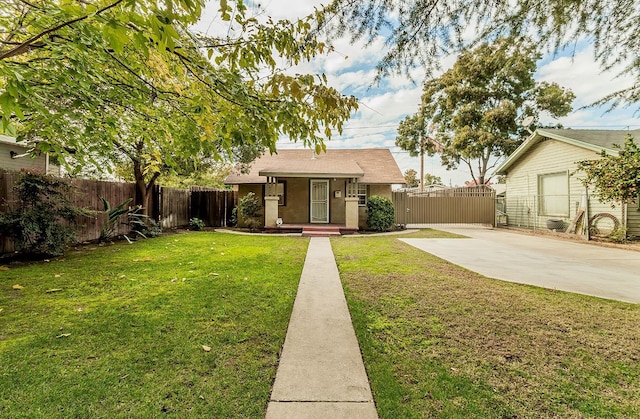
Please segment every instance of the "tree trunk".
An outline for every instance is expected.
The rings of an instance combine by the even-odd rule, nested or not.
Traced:
[[[141,213],[147,216],[148,212],[148,207],[147,203],[148,199],[148,191],[146,183],[144,179],[144,175],[141,166],[140,161],[134,159],[133,163],[135,183],[135,193],[134,204],[141,207]]]

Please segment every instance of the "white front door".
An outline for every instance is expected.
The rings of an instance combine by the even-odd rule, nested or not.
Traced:
[[[329,180],[311,180],[310,187],[310,223],[329,223]]]

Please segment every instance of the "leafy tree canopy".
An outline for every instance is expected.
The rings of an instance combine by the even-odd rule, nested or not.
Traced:
[[[406,116],[399,124],[395,141],[395,145],[408,152],[411,157],[424,157],[425,154],[430,155],[434,155],[437,146],[429,136],[429,129],[423,113],[419,112],[415,114]]]
[[[580,180],[587,186],[594,186],[601,200],[605,202],[617,203],[637,203],[640,192],[640,148],[635,142],[632,136],[627,135],[624,146],[620,148],[619,155],[609,155],[603,149],[600,159],[586,160],[577,163],[578,172],[582,171],[586,176]]]
[[[423,113],[419,112],[415,114],[407,116],[399,123],[395,145],[408,152],[411,157],[420,157],[420,175],[415,186],[420,186],[420,191],[423,191],[424,181],[424,159],[425,155],[431,156],[436,152],[437,146],[433,138],[429,137],[430,129],[427,125],[427,122]],[[423,178],[423,182],[419,181]]]
[[[555,51],[568,47],[572,48],[581,39],[593,40],[595,58],[605,69],[617,64],[625,65],[623,72],[634,75],[637,81],[633,86],[614,93],[608,98],[630,103],[640,100],[640,62],[637,58],[637,53],[640,49],[640,33],[637,28],[640,17],[640,2],[632,0],[557,0],[523,1],[496,0],[489,2],[482,0],[333,0],[320,26],[332,28],[334,33],[350,33],[354,39],[365,39],[371,42],[379,36],[385,37],[389,50],[378,65],[380,75],[406,72],[409,68],[420,65],[430,72],[438,67],[440,57],[465,46],[464,36],[474,29],[475,35],[472,43],[491,41],[504,35],[522,40],[529,40],[528,36],[534,34],[533,42],[540,47]]]
[[[222,189],[228,188],[224,183],[227,176],[232,172],[234,165],[223,162],[217,162],[212,159],[199,156],[196,156],[197,165],[194,169],[193,163],[184,159],[178,159],[176,166],[158,178],[157,184],[164,187],[183,188],[188,188],[194,186]],[[119,178],[132,182],[136,180],[133,177],[133,171],[130,162],[124,162],[116,166],[115,173]]]
[[[428,173],[426,173],[424,177],[425,185],[443,185],[444,187],[444,183],[442,180],[439,176]]]
[[[462,163],[468,168],[475,183],[481,185],[489,181],[488,173],[494,167],[501,157],[510,154],[521,142],[526,134],[516,121],[521,117],[532,116],[536,120],[541,112],[547,112],[554,117],[563,116],[571,111],[571,103],[575,96],[555,83],[536,83],[533,77],[539,56],[532,47],[525,49],[516,45],[511,38],[502,38],[491,44],[485,43],[472,50],[464,50],[452,68],[439,77],[427,81],[424,86],[421,109],[417,112],[425,119],[433,121],[437,129],[433,142],[441,157],[443,165],[450,169],[455,169]]]
[[[404,173],[404,178],[407,185],[407,187],[413,188],[418,187],[419,184],[419,180],[417,176],[417,171],[414,169],[407,169]]]
[[[70,163],[100,167],[126,158],[132,166],[137,186],[136,203],[144,204],[147,192],[161,174],[170,171],[190,156],[206,156],[218,161],[250,161],[265,150],[275,151],[275,144],[280,134],[320,150],[324,148],[323,137],[330,137],[332,128],[340,129],[357,105],[355,98],[345,97],[326,85],[325,77],[309,75],[289,75],[279,67],[278,55],[293,64],[304,61],[327,50],[325,45],[310,34],[312,16],[293,22],[285,21],[261,23],[246,15],[243,1],[220,0],[221,23],[233,28],[227,36],[217,38],[196,36],[186,28],[199,19],[204,0],[95,0],[79,2],[60,0],[4,0],[0,5],[0,130],[19,137],[37,141],[39,150],[63,154],[75,149]]]

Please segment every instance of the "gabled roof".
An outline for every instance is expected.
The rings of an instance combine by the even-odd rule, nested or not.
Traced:
[[[534,146],[545,139],[552,139],[599,153],[603,150],[608,154],[613,155],[618,154],[619,150],[614,147],[614,145],[623,146],[626,135],[630,134],[635,138],[640,138],[640,130],[585,130],[563,129],[538,129],[517,148],[496,170],[496,174],[506,174],[509,168]]]
[[[267,182],[267,177],[342,178],[358,178],[360,183],[375,184],[401,184],[405,183],[404,177],[390,151],[381,149],[332,149],[316,155],[310,149],[295,149],[279,150],[276,155],[267,153],[252,163],[249,173],[244,174],[234,172],[225,179],[225,184],[262,184]]]

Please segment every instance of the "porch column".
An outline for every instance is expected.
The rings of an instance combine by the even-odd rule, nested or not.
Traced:
[[[353,178],[348,180],[346,187],[345,206],[345,227],[349,229],[358,229],[359,223],[359,215],[358,206],[359,198],[357,194],[358,190],[358,185],[357,178]]]
[[[273,227],[277,226],[276,221],[279,215],[278,212],[278,208],[279,198],[277,194],[277,178],[273,177],[267,177],[267,183],[265,186],[265,198],[264,196],[265,204],[264,210],[265,220],[265,227]]]

